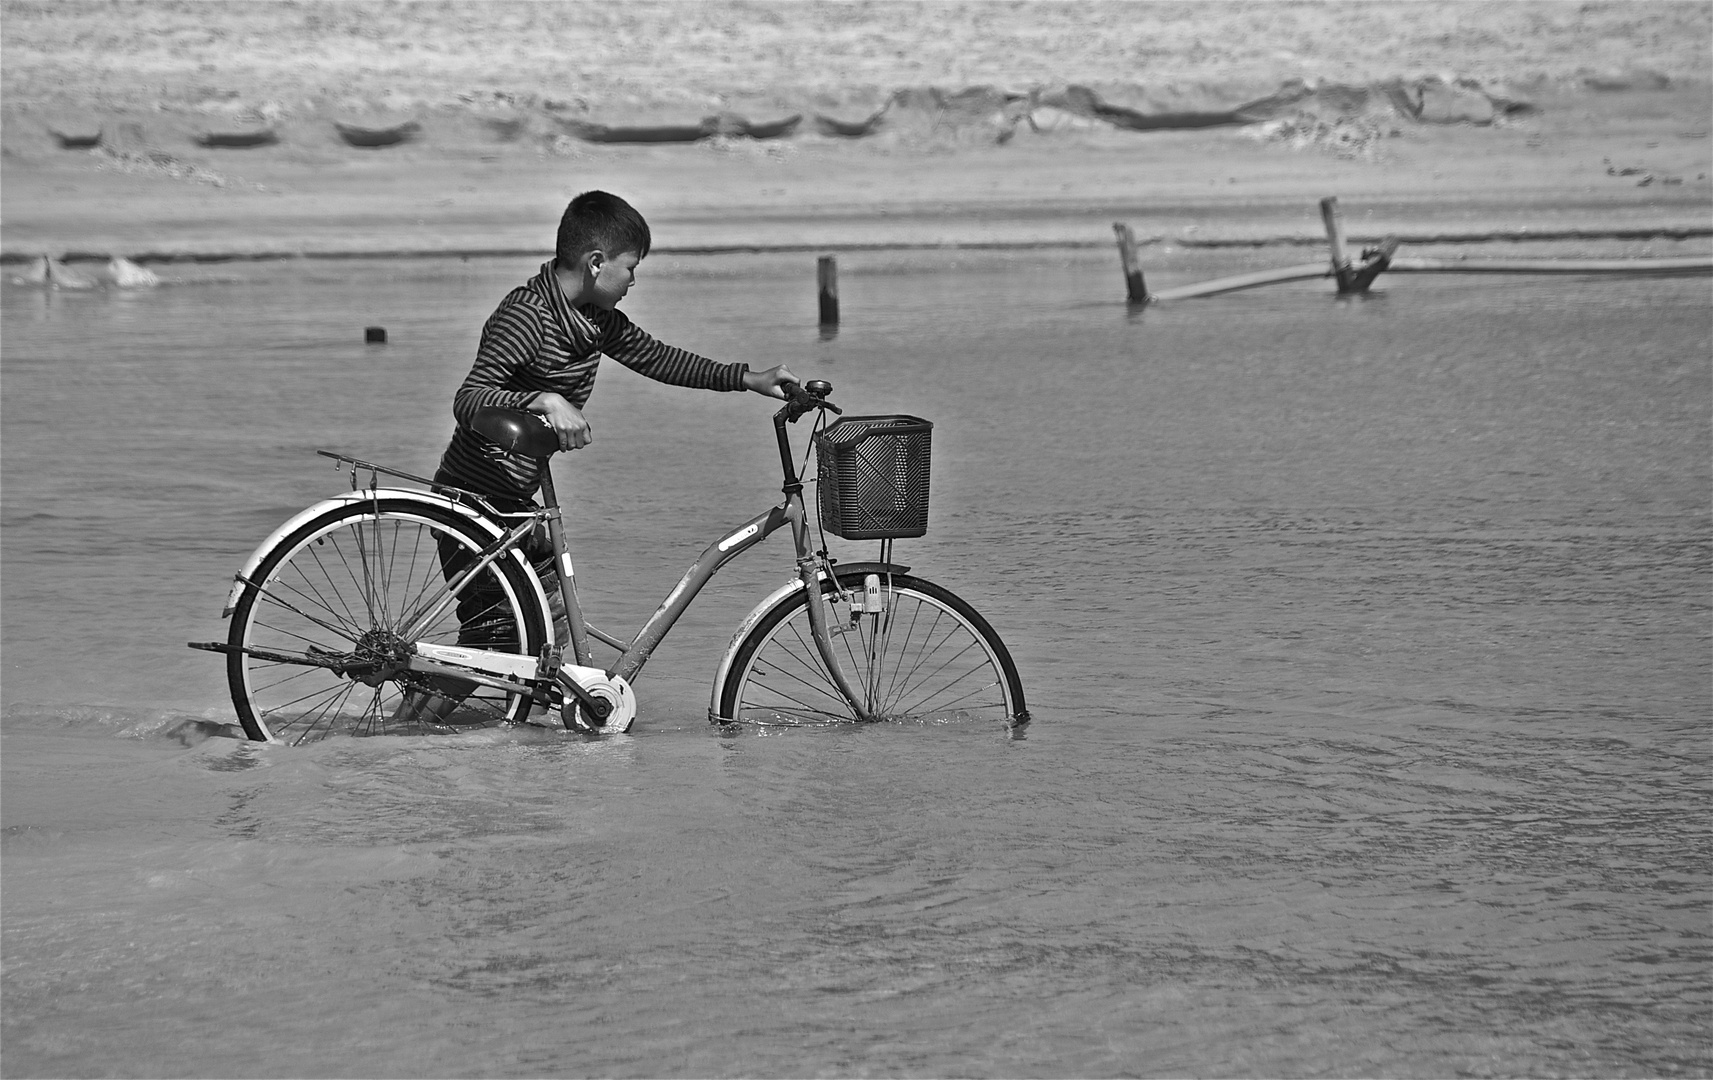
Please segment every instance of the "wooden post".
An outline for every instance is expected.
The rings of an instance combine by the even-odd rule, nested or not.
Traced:
[[[1373,251],[1364,251],[1363,263],[1353,274],[1350,292],[1366,292],[1377,276],[1388,268],[1395,253],[1400,245],[1399,239],[1394,236],[1388,236]]]
[[[1329,243],[1333,273],[1337,281],[1337,291],[1342,294],[1352,291],[1354,272],[1345,244],[1342,220],[1336,197],[1328,197],[1321,200],[1320,205]]]
[[[839,311],[836,262],[833,256],[821,256],[818,261],[819,322],[822,327],[837,326],[840,318]]]
[[[1126,282],[1128,301],[1135,303],[1145,303],[1149,298],[1137,254],[1137,244],[1132,230],[1128,225],[1121,223],[1114,223],[1113,228],[1116,235],[1122,267]]]

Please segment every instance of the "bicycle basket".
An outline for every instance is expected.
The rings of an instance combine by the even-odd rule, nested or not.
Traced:
[[[932,423],[913,416],[847,416],[831,424],[816,438],[819,467],[818,507],[822,529],[848,540],[890,539],[923,536],[927,530]]]

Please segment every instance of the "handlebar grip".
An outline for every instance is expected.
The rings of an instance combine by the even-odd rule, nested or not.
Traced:
[[[789,382],[782,383],[781,388],[787,399],[785,414],[788,420],[793,422],[814,409],[824,409],[840,415],[843,410],[824,399],[832,390],[831,384],[823,380],[811,380],[804,384]]]

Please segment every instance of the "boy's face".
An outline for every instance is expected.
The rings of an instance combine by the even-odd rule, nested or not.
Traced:
[[[606,257],[597,251],[590,261],[590,267],[594,277],[593,294],[589,301],[605,309],[613,309],[625,297],[635,280],[635,270],[640,260],[635,251],[625,251]]]

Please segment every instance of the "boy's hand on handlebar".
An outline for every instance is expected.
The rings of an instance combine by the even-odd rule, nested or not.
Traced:
[[[540,414],[558,436],[560,449],[566,451],[579,449],[589,444],[593,439],[591,426],[581,412],[562,396],[552,392],[545,392],[538,395],[527,407],[529,411]]]
[[[795,384],[800,380],[783,365],[763,371],[750,370],[745,372],[743,379],[744,389],[778,399],[783,399],[787,396],[782,385],[789,383]]]

